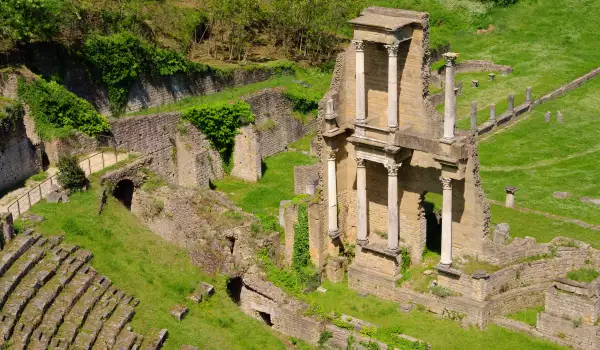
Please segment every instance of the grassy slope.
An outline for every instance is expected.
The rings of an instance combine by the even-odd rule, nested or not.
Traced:
[[[544,306],[537,306],[539,307],[529,308],[525,309],[512,314],[507,315],[507,317],[527,324],[531,326],[535,326],[537,321],[537,314],[544,310]]]
[[[533,86],[534,97],[538,97],[600,66],[600,57],[597,53],[600,48],[600,42],[596,38],[597,24],[589,19],[600,16],[600,2],[593,0],[538,0],[536,1],[522,1],[516,5],[506,8],[495,8],[480,22],[484,24],[491,23],[497,28],[493,33],[479,35],[463,31],[458,32],[450,39],[453,50],[461,53],[461,59],[487,59],[499,64],[511,65],[515,71],[506,78],[497,77],[497,82],[490,84],[480,77],[483,86],[478,89],[471,89],[469,84],[465,85],[465,94],[457,99],[459,119],[469,117],[471,100],[478,100],[481,115],[487,114],[489,104],[496,103],[500,112],[505,110],[507,96],[510,92],[517,94],[517,102],[523,99],[526,86]],[[458,76],[469,83],[473,75]],[[468,128],[468,123],[465,119],[459,126]]]
[[[591,223],[600,224],[600,213],[596,205],[588,203],[581,203],[579,198],[583,196],[600,198],[600,184],[597,180],[597,170],[600,166],[600,144],[598,140],[600,133],[597,107],[600,100],[600,78],[589,82],[559,99],[550,102],[537,109],[513,128],[494,135],[479,145],[479,149],[482,166],[481,170],[486,195],[491,199],[504,200],[504,186],[512,185],[519,188],[515,198],[518,205],[578,219]],[[544,113],[547,109],[551,111],[562,110],[566,123],[560,124],[554,120],[549,123],[544,123]],[[561,199],[552,198],[554,191],[564,191],[572,193],[571,198]]]
[[[155,235],[112,197],[101,217],[96,214],[99,204],[100,189],[96,180],[92,191],[74,194],[66,204],[53,204],[41,203],[34,206],[32,212],[43,216],[47,219],[37,226],[37,231],[49,235],[64,234],[68,243],[76,244],[94,253],[92,264],[100,273],[109,277],[118,288],[141,300],[132,323],[134,331],[144,333],[148,341],[155,330],[167,328],[169,332],[166,348],[177,349],[185,343],[205,349],[284,349],[283,344],[267,327],[244,315],[228,297],[224,285],[225,277],[210,277],[202,275],[198,268],[192,265],[186,252]],[[186,301],[186,297],[202,280],[216,285],[216,293],[207,304],[194,305]],[[190,309],[189,315],[180,323],[167,313],[174,304],[186,304]]]
[[[266,169],[262,178],[257,183],[253,184],[231,177],[226,178],[215,182],[216,190],[226,193],[230,199],[245,211],[259,215],[278,215],[280,201],[294,198],[294,175],[293,170],[294,166],[314,164],[317,160],[298,152],[285,152],[266,158],[264,162]]]
[[[324,286],[328,291],[324,293],[315,292],[306,294],[306,298],[320,306],[327,313],[334,311],[347,314],[373,323],[382,328],[393,328],[398,329],[403,333],[431,343],[433,349],[455,350],[474,349],[499,350],[526,349],[562,349],[558,346],[538,340],[524,334],[512,332],[491,324],[485,331],[474,328],[465,329],[460,327],[458,323],[442,319],[428,312],[415,310],[410,313],[399,312],[397,303],[378,299],[372,296],[360,297],[355,291],[349,290],[346,283],[335,284],[325,281]]]

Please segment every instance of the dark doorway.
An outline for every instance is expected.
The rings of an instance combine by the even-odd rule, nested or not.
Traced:
[[[119,181],[115,188],[113,194],[127,209],[131,210],[132,199],[134,190],[134,185],[132,181],[127,179]]]
[[[47,171],[50,165],[50,161],[46,152],[42,152],[42,160],[41,158],[42,164],[42,170]]]
[[[242,278],[240,277],[231,277],[228,281],[226,286],[229,297],[237,304],[239,305],[241,298],[241,292],[243,283],[242,282]]]
[[[426,226],[426,246],[427,250],[432,252],[441,253],[441,214],[437,211],[435,211],[435,207],[433,203],[425,201],[423,201],[423,208],[425,212]]]
[[[261,318],[265,323],[266,324],[271,327],[273,326],[273,324],[271,320],[271,315],[268,313],[263,312],[259,311],[258,312]]]

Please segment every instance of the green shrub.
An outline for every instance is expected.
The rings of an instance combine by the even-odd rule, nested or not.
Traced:
[[[71,155],[64,155],[66,156],[61,156],[57,164],[58,169],[57,180],[62,187],[67,188],[74,191],[78,191],[82,189],[85,184],[86,180],[85,174],[84,170],[80,167],[79,162],[77,156]]]
[[[249,105],[243,101],[238,101],[234,103],[217,103],[198,106],[183,111],[183,119],[188,120],[205,134],[213,146],[220,154],[226,164],[228,163],[232,154],[236,136],[240,127],[248,124],[256,120]]]
[[[42,79],[37,79],[28,84],[24,79],[20,79],[18,85],[18,93],[21,100],[30,107],[30,112],[36,123],[36,130],[40,137],[46,140],[67,135],[74,129],[90,136],[95,136],[110,129],[107,121],[104,117],[97,113],[91,104],[85,100],[78,97],[56,82],[47,82]]]
[[[401,248],[401,264],[400,269],[401,267],[401,272],[404,273],[408,270],[411,265],[411,258],[409,253],[406,247],[402,247],[404,248]]]
[[[306,115],[308,114],[315,115],[318,109],[318,101],[322,98],[322,94],[315,90],[298,85],[294,85],[285,90],[285,96],[292,102],[293,110],[299,113]]]
[[[292,261],[292,268],[296,271],[300,271],[304,268],[309,265],[310,261],[309,243],[308,220],[307,208],[305,204],[300,204],[298,207],[298,220],[294,225],[294,237]]]
[[[16,121],[24,116],[24,107],[19,101],[15,101],[7,99],[0,97],[0,128],[7,129],[11,128],[15,126]]]
[[[571,280],[587,283],[594,281],[599,275],[600,277],[600,273],[594,269],[588,268],[583,268],[581,269],[568,272],[567,277]]]
[[[332,332],[327,330],[324,330],[320,335],[319,341],[318,342],[319,346],[322,346],[326,344],[328,340],[332,338],[333,336]]]
[[[452,295],[452,292],[441,286],[437,285],[430,288],[431,293],[439,297],[444,298],[445,298]]]

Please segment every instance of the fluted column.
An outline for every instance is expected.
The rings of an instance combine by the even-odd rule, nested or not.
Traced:
[[[397,57],[399,45],[395,44],[396,45],[384,45],[388,52],[388,122],[388,127],[391,131],[395,131],[398,127],[398,80],[397,63],[398,59]]]
[[[459,55],[456,53],[448,52],[443,55],[445,59],[446,63],[445,86],[445,102],[444,125],[444,133],[443,140],[451,142],[455,139],[456,109],[456,96],[454,92],[455,78],[455,67],[456,61]]]
[[[328,233],[331,238],[335,238],[339,236],[338,218],[337,207],[337,194],[336,171],[336,153],[337,149],[330,149],[328,159]]]
[[[356,64],[355,62],[356,70],[356,123],[363,123],[366,118],[365,88],[365,67],[364,42],[361,40],[353,40],[356,52]],[[363,136],[364,132],[364,129],[359,127],[356,131],[359,136]]]
[[[366,176],[366,161],[361,158],[356,158],[357,166],[357,238],[357,244],[364,245],[368,243],[367,222],[367,209]]]
[[[440,264],[447,266],[451,266],[452,262],[452,183],[450,178],[441,177],[440,180],[442,182],[443,190],[442,224],[442,233],[441,256]]]
[[[386,249],[388,252],[395,253],[399,253],[399,231],[398,208],[398,170],[401,166],[401,164],[392,164],[385,166],[388,170],[388,241]]]

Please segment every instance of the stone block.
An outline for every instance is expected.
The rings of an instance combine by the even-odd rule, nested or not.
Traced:
[[[562,124],[563,122],[564,124],[564,120],[563,115],[559,110],[557,113],[557,122]]]
[[[587,203],[596,205],[600,205],[600,200],[599,198],[581,197],[580,200],[583,203]]]
[[[310,155],[313,156],[317,156],[318,154],[318,139],[315,137],[311,139],[310,144]]]
[[[170,309],[169,313],[174,316],[177,320],[181,321],[187,314],[189,310],[188,309],[188,308],[182,305],[175,305]]]
[[[2,232],[0,239],[0,249],[2,249],[4,245],[9,242],[13,239],[15,234],[14,229],[13,218],[12,213],[0,213],[0,228]]]
[[[472,87],[475,88],[479,87],[479,81],[477,80],[472,80]]]
[[[510,225],[507,223],[501,223],[496,226],[496,227],[493,234],[493,239],[494,243],[503,244],[507,242],[510,237]]]
[[[338,283],[343,282],[345,273],[346,258],[340,257],[334,257],[329,259],[327,265],[326,269],[327,275],[328,280],[333,281],[331,282]]]
[[[279,211],[279,222],[280,226],[285,227],[285,207],[291,203],[291,200],[283,200],[280,202]]]
[[[49,203],[58,203],[62,201],[62,194],[58,192],[50,192],[46,197],[46,201]]]
[[[182,345],[180,349],[181,350],[200,350],[198,349],[200,348],[196,347],[189,345]]]
[[[545,114],[544,119],[546,123],[550,122],[551,116],[551,112],[549,111],[548,110]]]
[[[568,192],[560,192],[558,191],[553,193],[553,198],[562,199],[568,198],[572,195]]]
[[[214,287],[208,283],[202,282],[198,288],[190,295],[188,297],[189,300],[197,304],[209,299],[214,293]]]
[[[146,349],[151,350],[156,350],[161,349],[168,335],[168,330],[166,329],[161,329],[157,334],[154,340],[148,344],[148,345]]]

